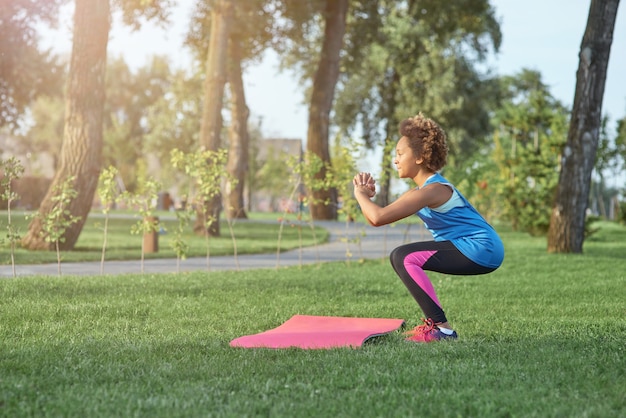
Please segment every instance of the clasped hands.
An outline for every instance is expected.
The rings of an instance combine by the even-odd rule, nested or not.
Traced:
[[[355,189],[355,192],[360,191],[364,192],[369,198],[373,197],[376,193],[375,186],[375,179],[370,175],[372,174],[368,173],[361,172],[354,176],[353,180],[353,184]]]

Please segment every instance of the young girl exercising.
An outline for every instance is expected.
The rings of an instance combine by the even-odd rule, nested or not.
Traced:
[[[411,178],[418,186],[406,192],[388,206],[381,207],[370,200],[375,194],[375,181],[369,173],[358,173],[353,180],[356,198],[367,221],[374,226],[386,225],[415,214],[420,217],[433,236],[434,241],[416,242],[400,246],[391,252],[390,259],[392,266],[420,307],[427,319],[423,319],[424,324],[408,332],[408,341],[426,342],[458,338],[457,334],[451,327],[438,299],[432,283],[424,271],[431,271],[455,275],[474,275],[492,272],[501,265],[504,255],[504,248],[501,240],[493,228],[457,190],[454,186],[438,173],[445,165],[448,151],[445,132],[432,120],[420,115],[402,121],[398,129],[401,137],[397,143],[394,163],[397,167],[399,178]]]

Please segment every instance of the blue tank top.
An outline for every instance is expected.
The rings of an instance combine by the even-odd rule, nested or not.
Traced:
[[[478,212],[457,189],[441,175],[437,173],[427,179],[424,185],[439,183],[448,186],[452,189],[453,194],[449,201],[437,208],[425,207],[416,213],[422,220],[427,228],[432,234],[435,241],[451,241],[459,251],[475,263],[488,268],[496,268],[500,266],[504,257],[504,249],[502,241],[494,229]]]

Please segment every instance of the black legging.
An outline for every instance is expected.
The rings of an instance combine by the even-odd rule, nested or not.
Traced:
[[[390,255],[390,259],[392,266],[420,307],[427,318],[431,318],[436,323],[442,323],[447,322],[446,316],[438,300],[431,281],[426,274],[425,270],[454,275],[474,275],[492,272],[496,268],[489,268],[476,264],[464,255],[449,241],[426,241],[407,244],[395,248]]]

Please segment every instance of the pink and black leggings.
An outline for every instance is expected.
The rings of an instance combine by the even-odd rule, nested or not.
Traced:
[[[495,268],[488,268],[475,263],[462,254],[450,241],[427,241],[410,243],[396,248],[390,253],[390,260],[394,269],[418,304],[427,318],[431,318],[436,323],[443,323],[448,321],[437,297],[431,281],[424,271],[431,271],[454,275],[475,275],[488,273],[495,270]]]

